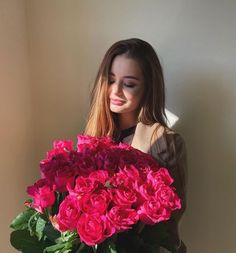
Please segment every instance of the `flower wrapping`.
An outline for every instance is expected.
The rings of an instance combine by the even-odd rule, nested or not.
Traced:
[[[173,186],[173,180],[170,175],[167,168],[160,167],[153,157],[134,148],[127,144],[114,142],[108,137],[94,137],[83,135],[78,135],[77,146],[74,150],[72,141],[65,140],[54,141],[52,150],[48,151],[45,159],[40,162],[40,170],[41,178],[31,186],[27,187],[27,192],[31,198],[25,202],[27,210],[16,217],[10,226],[15,230],[11,235],[11,243],[17,249],[23,252],[53,252],[57,253],[76,252],[140,252],[145,248],[146,252],[153,252],[157,247],[162,246],[168,249],[174,248],[168,241],[165,225],[174,211],[181,208],[181,202]],[[31,243],[23,242],[23,237],[28,238]]]

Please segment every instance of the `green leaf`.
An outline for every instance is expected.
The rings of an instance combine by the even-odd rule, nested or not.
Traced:
[[[58,192],[56,192],[56,197],[55,202],[52,207],[51,214],[52,216],[58,213],[60,204],[62,201],[62,194]]]
[[[37,221],[40,215],[40,213],[37,213],[37,212],[31,216],[28,222],[28,229],[30,233],[31,236],[33,236],[37,234],[36,231],[36,227]]]
[[[48,252],[49,253],[51,252],[56,253],[68,253],[72,251],[74,249],[72,248],[77,248],[78,244],[80,243],[78,235],[76,232],[77,231],[68,231],[61,233],[59,237],[58,237],[53,241],[55,242],[54,245],[47,247],[44,251],[44,253]]]
[[[72,241],[76,239],[76,240],[79,239],[78,235],[76,231],[65,231],[67,232],[62,232],[61,235],[62,236],[55,241],[58,242],[67,242]]]
[[[29,232],[26,230],[21,230],[17,231],[14,231],[12,232],[10,237],[10,241],[13,247],[14,247],[19,250],[21,250],[25,247],[30,246],[32,246],[38,243],[38,239],[36,237],[30,236]]]
[[[67,253],[71,252],[71,251],[73,247],[73,246],[72,242],[66,242],[64,243],[56,244],[48,247],[44,249],[44,253],[51,253],[49,252],[58,253]]]
[[[39,240],[41,240],[42,236],[43,236],[43,232],[46,224],[46,221],[40,217],[39,217],[36,224],[36,234]]]
[[[50,246],[44,249],[43,253],[49,252],[47,253],[51,252],[54,252],[59,251],[64,248],[64,244],[57,244]]]
[[[36,213],[38,212],[33,209],[27,209],[27,210],[23,212],[16,216],[16,217],[12,222],[10,225],[10,227],[16,230],[23,230],[27,228],[28,226],[28,222],[31,217]]]
[[[31,236],[28,230],[17,230],[17,231],[13,231],[10,236],[10,241],[12,246],[18,250],[23,252],[24,253],[43,253],[44,248],[45,248],[50,245],[47,244],[49,243],[43,242],[39,242],[36,236]]]
[[[44,233],[45,235],[50,241],[55,242],[55,240],[59,238],[61,235],[62,234],[51,225],[53,224],[46,224],[44,229]]]

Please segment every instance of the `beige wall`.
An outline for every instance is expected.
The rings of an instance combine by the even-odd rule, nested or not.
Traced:
[[[13,217],[25,208],[23,204],[26,198],[25,189],[27,185],[31,183],[35,173],[32,167],[33,156],[32,143],[31,104],[29,72],[28,41],[28,33],[26,27],[26,21],[25,2],[17,0],[4,1],[0,0],[0,5],[0,117],[1,121],[0,126],[0,137],[1,141],[0,154],[0,169],[1,173],[0,180],[1,203],[0,214],[0,252],[15,252],[9,244],[9,236],[10,232],[9,225]]]
[[[235,113],[236,77],[236,38],[234,26],[236,22],[236,2],[228,0],[224,1],[214,0],[178,0],[174,1],[158,0],[154,1],[148,0],[111,1],[105,0],[40,0],[16,1],[0,0],[0,28],[1,74],[0,78],[1,88],[1,139],[4,140],[1,149],[1,192],[9,192],[10,197],[5,200],[1,210],[1,239],[4,243],[0,245],[0,252],[15,252],[8,247],[8,224],[12,217],[23,208],[25,186],[38,176],[37,164],[51,146],[53,140],[57,138],[71,138],[76,141],[76,135],[83,130],[89,99],[89,87],[95,77],[98,66],[107,48],[115,41],[123,38],[138,37],[150,42],[157,50],[164,68],[167,96],[167,108],[179,116],[180,120],[176,128],[186,140],[189,163],[188,209],[182,223],[181,232],[190,253],[209,252],[220,253],[224,252],[231,253],[236,252],[234,247],[236,220],[234,216],[236,209],[234,183],[236,179],[235,137],[236,121]]]

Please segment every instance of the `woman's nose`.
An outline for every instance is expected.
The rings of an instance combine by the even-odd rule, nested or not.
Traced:
[[[112,93],[115,94],[121,94],[123,92],[122,85],[122,84],[118,82],[114,82],[111,86],[113,87],[111,87],[112,89]]]

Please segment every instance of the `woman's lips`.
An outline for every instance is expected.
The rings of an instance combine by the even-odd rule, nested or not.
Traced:
[[[115,105],[120,105],[124,104],[124,101],[123,101],[116,99],[110,99],[110,102]]]

